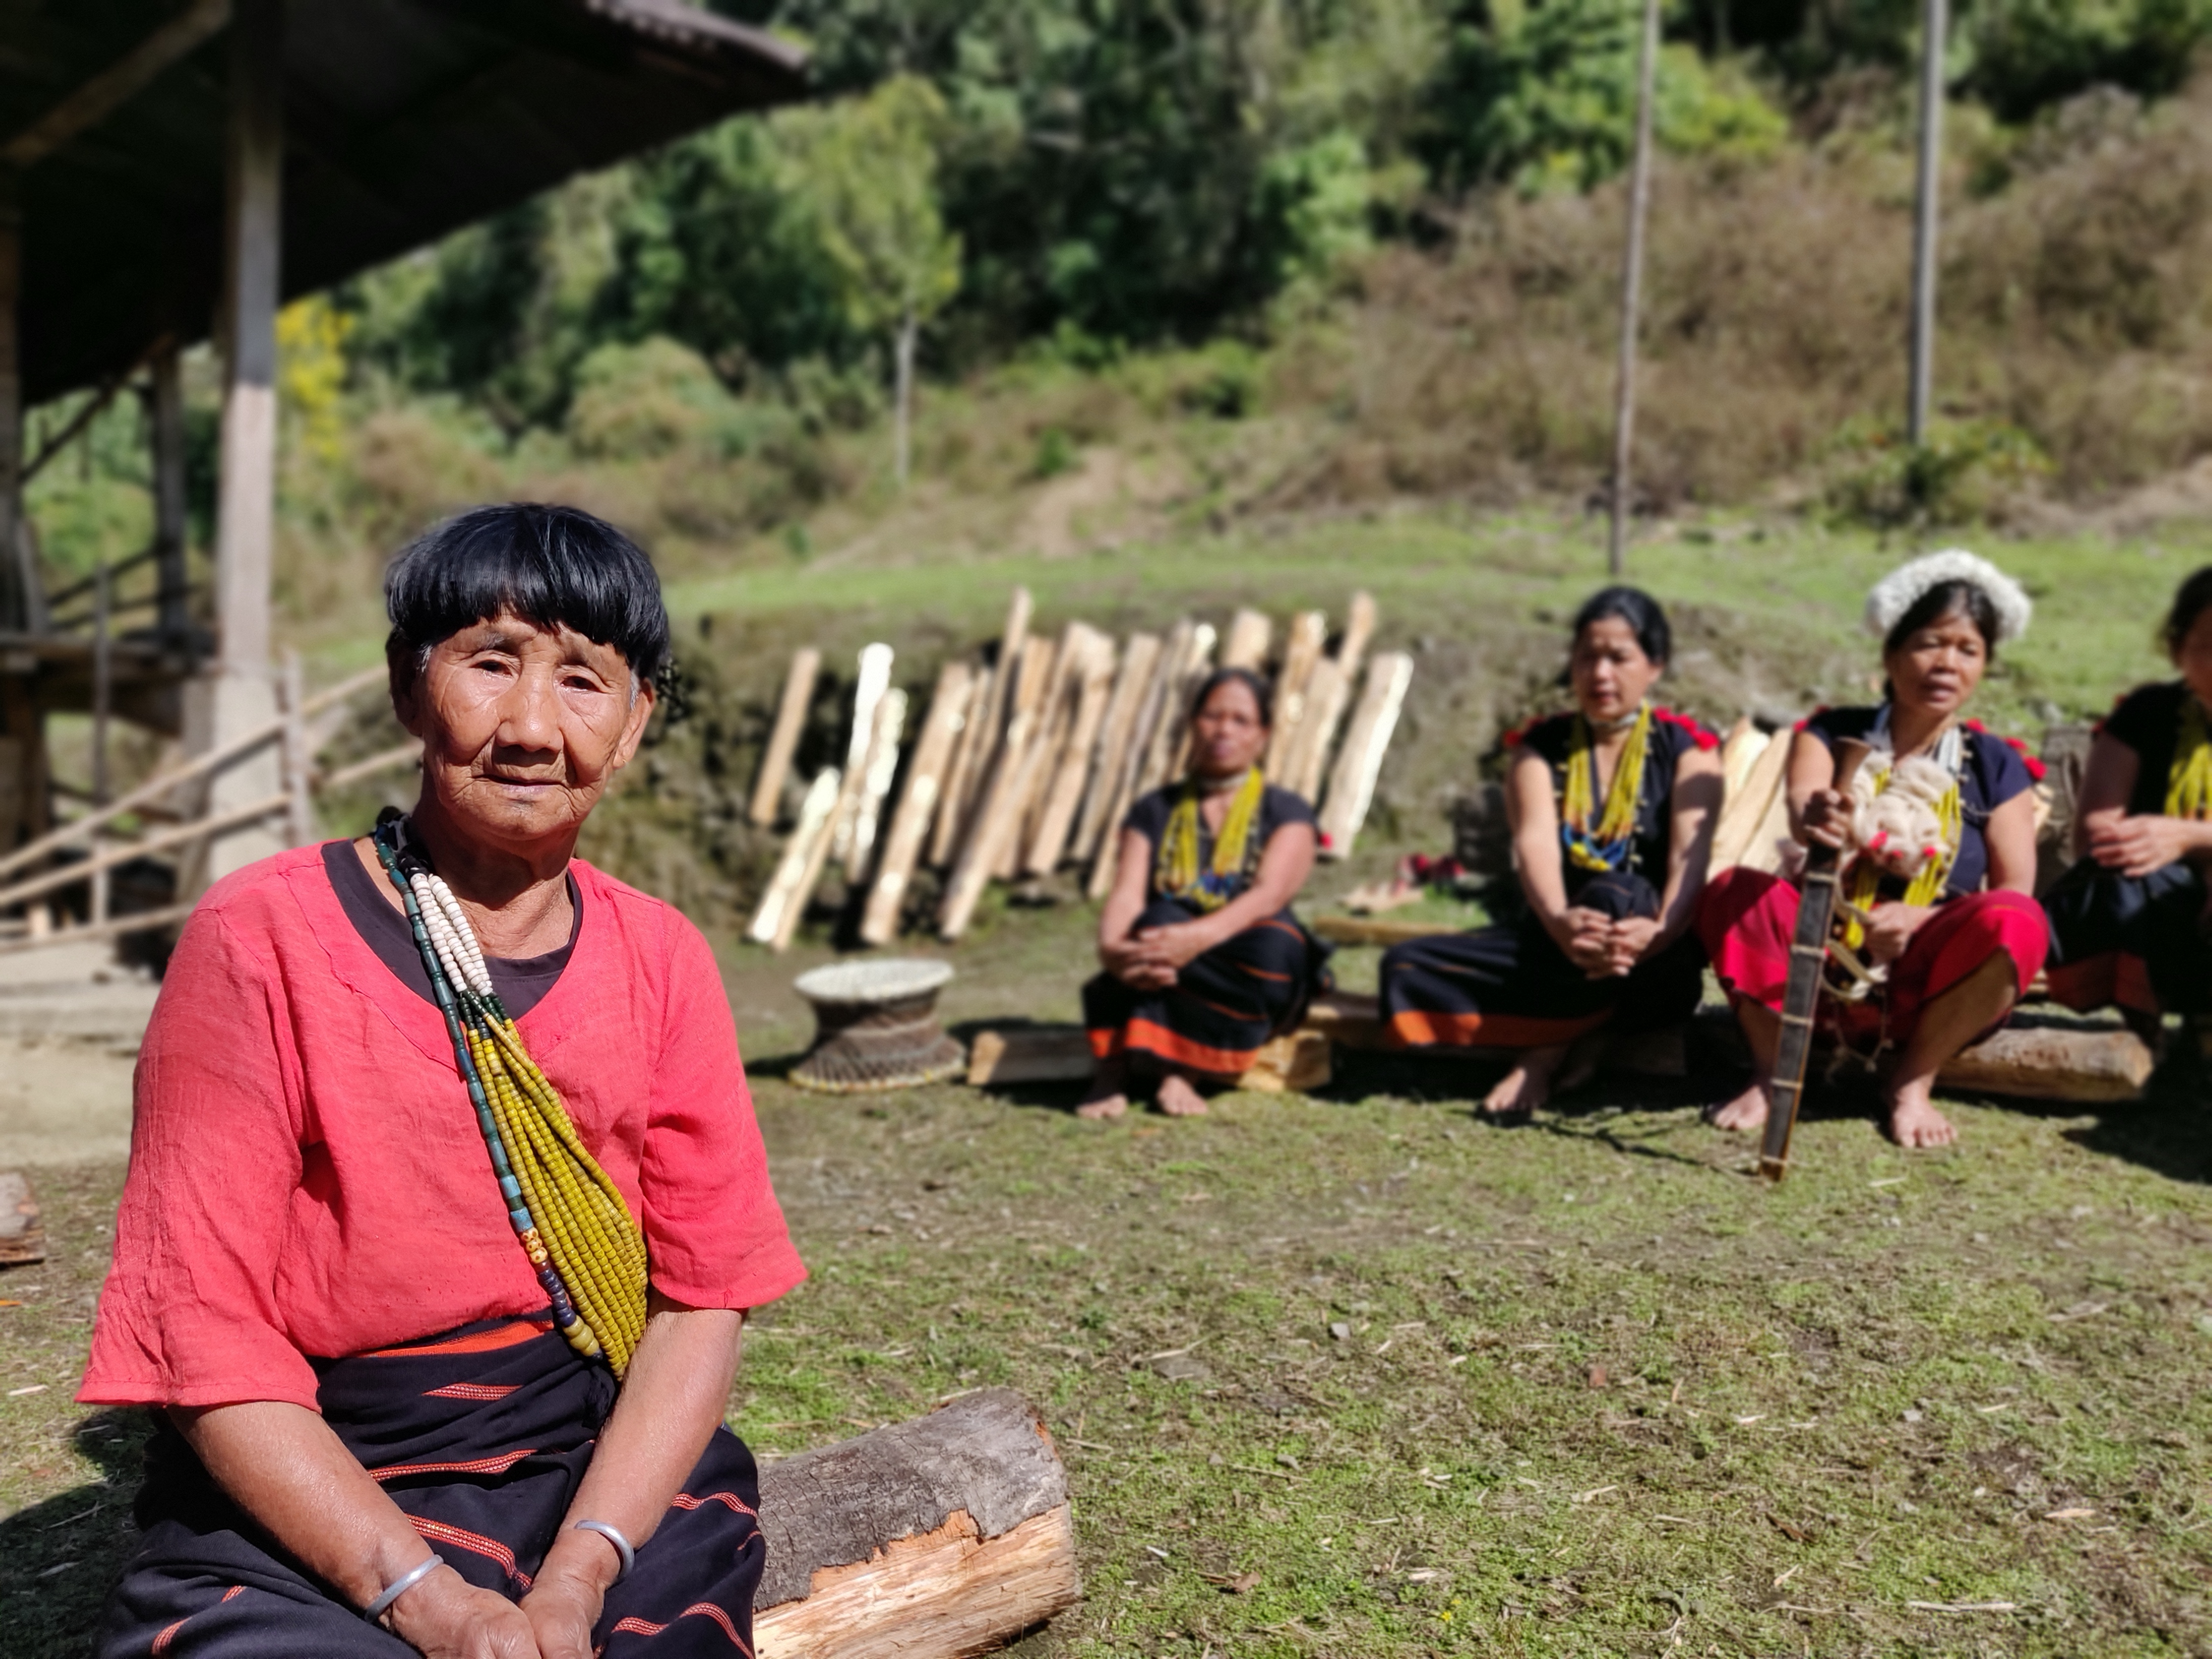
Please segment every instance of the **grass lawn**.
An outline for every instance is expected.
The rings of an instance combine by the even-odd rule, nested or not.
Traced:
[[[1878,1138],[1861,1095],[1822,1097],[1779,1188],[1750,1180],[1745,1145],[1701,1127],[1695,1109],[1729,1079],[1664,1085],[1601,1077],[1527,1131],[1493,1131],[1468,1115],[1488,1073],[1354,1056],[1321,1098],[1224,1096],[1205,1120],[1079,1123],[1068,1090],[998,1097],[948,1086],[866,1102],[803,1096],[780,1079],[807,1034],[788,979],[828,951],[813,938],[781,962],[732,944],[722,957],[782,1197],[813,1279],[757,1322],[731,1420],[764,1455],[820,1445],[985,1383],[1016,1386],[1044,1409],[1071,1472],[1087,1600],[1028,1650],[1048,1655],[2212,1655],[2211,1139],[2196,1085],[2170,1079],[2149,1103],[2092,1112],[1959,1103],[1960,1147],[1906,1158]],[[1356,863],[1326,873],[1325,898],[1406,846],[1440,844],[1437,794],[1558,659],[1557,618],[1594,582],[1586,532],[1534,517],[1470,529],[1431,517],[1315,528],[1043,562],[817,564],[693,583],[675,595],[683,617],[731,617],[716,639],[758,640],[764,685],[797,640],[889,637],[919,653],[985,631],[1014,579],[1036,589],[1042,626],[1077,615],[1120,627],[1264,595],[1271,611],[1375,591],[1387,645],[1417,650],[1416,702],[1385,787],[1394,803]],[[76,1656],[128,1540],[138,1420],[71,1407],[121,1169],[98,1164],[37,1171],[54,1259],[1,1279],[0,1404],[0,1644],[26,1659]],[[1780,539],[1726,526],[1637,552],[1637,573],[1678,609],[1688,701],[1856,696],[1872,657],[1853,630],[1856,595],[1895,556],[1860,538]],[[1997,549],[2042,594],[2038,628],[1989,688],[1992,718],[2015,731],[2095,708],[2157,666],[2143,641],[2188,553],[2087,543]],[[1084,907],[1018,910],[993,902],[956,960],[947,1017],[1073,1018],[1091,917]],[[1346,982],[1371,981],[1373,952],[1344,953]]]

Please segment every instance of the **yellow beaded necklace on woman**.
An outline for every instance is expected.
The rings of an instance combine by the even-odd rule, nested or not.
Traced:
[[[391,811],[379,823],[373,839],[381,864],[400,895],[517,1237],[551,1306],[556,1326],[579,1354],[605,1358],[618,1378],[624,1374],[647,1322],[646,1243],[620,1192],[580,1141],[557,1091],[530,1057],[514,1022],[494,989],[475,933],[449,887],[430,870],[401,815]]]
[[[1158,892],[1209,913],[1227,905],[1249,883],[1259,851],[1256,831],[1265,792],[1264,775],[1257,766],[1249,768],[1236,792],[1215,840],[1209,869],[1200,869],[1200,841],[1201,786],[1195,776],[1186,780],[1163,835],[1154,871]]]
[[[2164,805],[2164,817],[2200,821],[2212,815],[2212,734],[2208,734],[2205,708],[2193,693],[2185,693]]]
[[[1597,760],[1592,723],[1579,712],[1574,716],[1560,803],[1561,839],[1568,858],[1578,868],[1599,872],[1625,868],[1631,857],[1643,790],[1652,718],[1649,703],[1638,707],[1616,763],[1603,814],[1594,829],[1589,826],[1596,794]]]

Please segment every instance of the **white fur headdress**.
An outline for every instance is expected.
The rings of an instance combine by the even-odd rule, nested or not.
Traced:
[[[1986,560],[1965,550],[1952,549],[1927,555],[1900,566],[1878,582],[1869,593],[1865,611],[1866,626],[1876,636],[1884,639],[1922,597],[1937,586],[1954,581],[1970,584],[1985,594],[1997,614],[1996,637],[1991,646],[2021,637],[2027,631],[2033,611],[2032,601],[2019,584]]]

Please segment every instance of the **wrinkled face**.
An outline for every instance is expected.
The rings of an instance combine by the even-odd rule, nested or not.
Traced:
[[[565,626],[550,629],[507,612],[463,629],[433,647],[421,674],[393,696],[402,725],[424,742],[424,786],[460,829],[495,847],[521,848],[574,832],[615,775],[635,754],[655,699],[652,685],[639,682],[620,651],[590,641]]]
[[[1595,723],[1615,724],[1637,709],[1663,672],[1663,665],[1653,661],[1644,652],[1629,623],[1619,617],[1604,617],[1587,624],[1576,638],[1570,663],[1570,681],[1582,714]]]
[[[1192,720],[1192,768],[1199,773],[1214,777],[1242,773],[1254,764],[1266,744],[1268,730],[1261,717],[1258,702],[1249,687],[1237,681],[1229,681],[1214,689]]]
[[[2173,659],[2189,689],[2201,704],[2212,708],[2212,609],[2199,612],[2173,653]]]
[[[1896,649],[1885,653],[1884,665],[1897,705],[1944,716],[1955,715],[1970,699],[1988,666],[1989,647],[1976,623],[1964,611],[1953,611],[1911,633]]]

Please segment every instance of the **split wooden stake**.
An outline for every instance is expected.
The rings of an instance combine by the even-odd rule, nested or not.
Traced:
[[[789,670],[769,739],[765,749],[749,810],[749,819],[756,827],[767,828],[774,824],[781,814],[782,792],[819,674],[822,653],[811,647],[796,652]]]
[[[1161,653],[1161,641],[1155,635],[1133,634],[1121,653],[1121,663],[1103,719],[1094,763],[1088,776],[1083,805],[1067,854],[1079,862],[1088,862],[1096,857],[1102,836],[1115,827],[1109,821],[1139,717]]]
[[[1045,686],[1050,678],[1055,647],[1050,641],[1032,639],[1025,641],[1013,695],[1008,699],[1012,713],[985,782],[978,793],[975,821],[961,848],[939,915],[940,935],[949,942],[957,939],[967,927],[1013,828],[1021,793],[1030,779],[1024,773],[1025,762],[1036,750],[1034,730]]]
[[[749,932],[749,937],[780,953],[787,948],[827,859],[830,823],[839,795],[842,775],[833,766],[818,774],[805,795],[797,824]]]
[[[1277,781],[1280,786],[1311,802],[1317,793],[1335,730],[1348,695],[1341,665],[1335,659],[1325,659],[1316,665],[1307,684],[1304,707]]]
[[[1272,637],[1272,623],[1267,616],[1249,608],[1238,610],[1232,619],[1221,652],[1221,665],[1225,668],[1240,668],[1258,671],[1263,665]]]
[[[1081,623],[1069,623],[1054,649],[1052,672],[1035,712],[1030,743],[1043,751],[1041,767],[1026,774],[1028,781],[1015,805],[993,874],[996,879],[1011,882],[1021,873],[1034,833],[1041,820],[1047,794],[1058,770],[1058,760],[1072,734],[1083,658],[1094,631]]]
[[[893,687],[886,691],[876,708],[872,739],[865,758],[861,786],[852,803],[853,816],[844,866],[848,884],[858,886],[871,872],[883,809],[896,775],[908,699],[906,691]]]
[[[861,940],[874,946],[886,945],[895,936],[907,889],[933,817],[957,741],[965,723],[977,675],[966,663],[947,663],[940,672],[908,771],[860,928]]]
[[[1029,590],[1018,586],[1012,592],[994,663],[995,672],[982,717],[973,736],[976,747],[972,763],[960,781],[962,793],[951,805],[953,820],[949,835],[933,848],[933,861],[943,865],[957,856],[963,841],[969,838],[1003,739],[1033,609]]]
[[[860,653],[852,721],[843,774],[843,792],[832,823],[830,856],[842,866],[848,882],[864,875],[865,848],[857,860],[854,836],[861,821],[860,799],[868,781],[869,760],[874,744],[878,711],[888,692],[894,653],[888,644],[871,643]]]
[[[1086,893],[1093,900],[1102,899],[1112,885],[1118,860],[1121,823],[1139,793],[1157,730],[1169,716],[1171,699],[1179,680],[1179,666],[1195,634],[1196,625],[1185,619],[1176,623],[1160,650],[1145,694],[1102,824]]]
[[[1380,768],[1399,717],[1413,670],[1413,657],[1402,652],[1379,654],[1369,667],[1365,685],[1331,777],[1320,817],[1322,855],[1334,859],[1347,858],[1369,810]]]
[[[950,863],[958,847],[963,800],[972,796],[974,775],[986,763],[984,728],[993,705],[997,674],[994,666],[987,665],[975,669],[963,721],[944,780],[926,859],[932,867],[941,868]]]
[[[1326,647],[1328,628],[1325,614],[1316,610],[1300,614],[1293,619],[1288,635],[1283,664],[1275,689],[1273,729],[1263,768],[1270,780],[1279,783],[1304,710],[1308,684]]]
[[[1349,604],[1346,627],[1335,654],[1349,687],[1356,677],[1376,628],[1377,613],[1376,604],[1370,594],[1363,590],[1354,593]]]
[[[1067,848],[1079,800],[1096,768],[1098,734],[1115,682],[1116,652],[1113,641],[1092,630],[1084,642],[1074,690],[1074,713],[1072,728],[1045,793],[1043,806],[1030,844],[1024,868],[1030,874],[1044,875],[1057,868]]]

